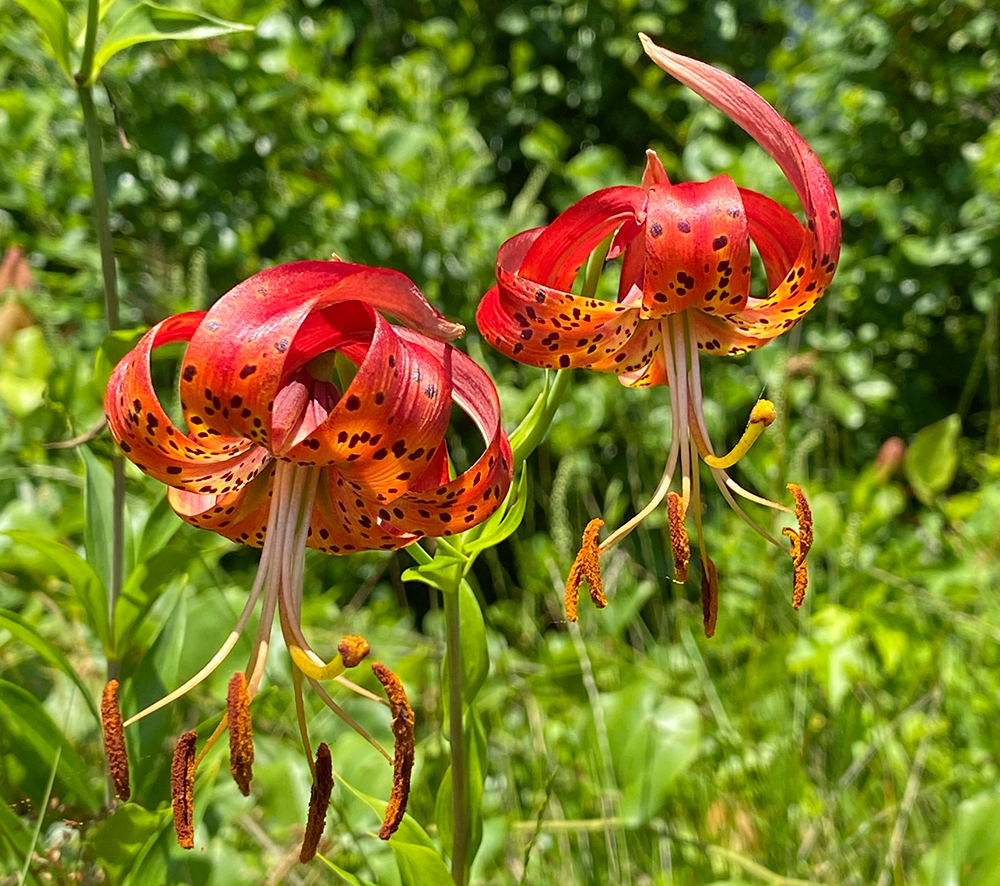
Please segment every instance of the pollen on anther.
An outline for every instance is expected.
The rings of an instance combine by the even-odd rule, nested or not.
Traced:
[[[793,606],[796,610],[801,606],[805,596],[808,580],[806,557],[813,541],[813,521],[810,507],[803,491],[797,484],[789,483],[787,487],[795,500],[795,511],[799,526],[797,532],[789,527],[785,527],[782,531],[791,542],[791,554],[793,566]]]
[[[123,721],[117,695],[119,684],[117,680],[110,680],[106,686],[102,694],[101,713],[105,750],[111,777],[115,786],[116,797],[124,801],[130,799],[129,767],[124,736]]]
[[[675,573],[675,582],[683,583],[687,580],[690,558],[690,547],[688,535],[684,524],[685,514],[681,497],[678,493],[671,491],[668,495],[667,505],[669,529]]]
[[[358,665],[370,652],[370,647],[368,641],[363,637],[356,635],[348,635],[343,638],[338,645],[338,651],[346,668],[352,668]]]
[[[314,770],[314,780],[310,793],[307,823],[299,858],[301,863],[306,863],[315,857],[324,828],[333,787],[332,760],[328,745],[324,742],[318,745]]]
[[[579,588],[584,578],[586,579],[594,605],[598,608],[604,608],[608,603],[604,594],[599,562],[600,552],[597,536],[604,523],[600,518],[595,518],[590,521],[585,529],[580,550],[570,570],[567,580],[565,598],[565,606],[568,621],[577,621]]]
[[[388,840],[401,824],[404,815],[410,790],[410,780],[414,759],[415,748],[414,729],[415,719],[402,684],[393,672],[384,664],[373,662],[372,670],[382,685],[389,701],[392,714],[391,728],[395,738],[393,769],[393,784],[379,836],[382,840]]]
[[[193,729],[181,735],[175,748],[171,770],[171,791],[174,825],[178,843],[183,848],[189,849],[194,847],[193,800],[193,792],[196,763],[195,749],[197,734]]]
[[[227,701],[227,717],[230,746],[230,771],[242,794],[248,797],[252,778],[252,765],[254,761],[254,752],[252,722],[249,708],[250,702],[245,674],[241,672],[236,672],[229,683]]]
[[[714,562],[707,555],[702,558],[701,582],[704,629],[706,637],[711,638],[715,632],[718,614],[718,601],[719,593],[717,572]]]

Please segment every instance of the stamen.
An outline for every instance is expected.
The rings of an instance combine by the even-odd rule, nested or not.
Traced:
[[[667,505],[669,528],[675,573],[674,581],[681,584],[687,580],[690,557],[690,549],[689,538],[684,524],[685,516],[685,509],[680,495],[673,491],[668,494]]]
[[[718,614],[718,605],[719,591],[717,571],[715,564],[708,555],[704,554],[701,559],[701,581],[704,629],[706,637],[710,638],[714,636]]]
[[[600,609],[607,605],[607,600],[604,594],[599,562],[600,552],[597,536],[604,523],[600,518],[594,518],[588,524],[584,532],[581,548],[575,559],[568,576],[565,595],[565,605],[567,617],[570,621],[577,621],[579,588],[584,578],[586,578],[594,605]]]
[[[254,751],[252,722],[249,708],[250,700],[247,689],[247,681],[244,672],[237,672],[229,682],[227,701],[227,719],[230,741],[230,771],[242,794],[248,797],[252,778],[252,766],[254,759]]]
[[[112,680],[107,683],[102,695],[101,712],[105,751],[110,774],[115,786],[116,797],[126,802],[130,797],[129,774],[129,766],[124,736],[123,720],[117,695],[119,684],[117,680]]]
[[[414,758],[415,747],[414,734],[414,714],[408,702],[403,686],[389,668],[376,661],[372,666],[372,670],[381,683],[389,700],[393,718],[391,726],[395,739],[393,769],[393,785],[379,837],[387,841],[397,829],[403,819],[410,790],[410,779]]]
[[[799,526],[798,532],[786,526],[782,531],[790,540],[792,545],[791,555],[793,564],[793,607],[798,610],[804,600],[808,579],[806,558],[813,541],[813,523],[810,507],[803,491],[797,484],[789,483],[787,487],[795,500],[795,511]]]
[[[329,746],[325,742],[318,745],[314,769],[314,779],[310,794],[307,824],[299,857],[300,863],[307,863],[315,856],[325,827],[326,816],[330,801],[334,783],[332,769],[332,761]]]
[[[338,651],[346,668],[352,668],[356,666],[370,653],[370,647],[368,641],[363,637],[356,635],[348,635],[343,638],[338,645]]]
[[[190,849],[194,847],[193,799],[194,779],[196,766],[195,757],[196,731],[192,730],[184,733],[179,739],[174,752],[171,770],[171,791],[174,825],[178,843],[183,848]]]
[[[740,440],[727,455],[720,457],[712,455],[703,456],[705,461],[710,467],[721,469],[732,467],[742,456],[746,454],[765,428],[772,424],[776,417],[776,411],[772,401],[761,399],[755,404],[751,412],[748,424]]]

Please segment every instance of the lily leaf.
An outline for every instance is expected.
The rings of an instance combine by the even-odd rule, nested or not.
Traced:
[[[95,78],[111,57],[120,51],[141,43],[163,40],[197,40],[254,30],[250,26],[224,20],[204,13],[167,7],[153,2],[140,2],[128,9],[113,25],[95,56],[93,78]]]
[[[52,56],[70,80],[72,80],[70,57],[70,43],[67,12],[61,0],[16,0],[38,23],[46,37],[50,46]]]
[[[472,540],[466,542],[463,536],[459,541],[460,549],[471,557],[488,548],[496,546],[516,531],[523,518],[528,497],[528,484],[526,467],[522,466],[516,487],[512,487],[504,506],[492,515],[479,529],[477,536]]]

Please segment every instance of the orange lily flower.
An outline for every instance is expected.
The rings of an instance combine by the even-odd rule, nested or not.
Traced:
[[[800,528],[782,530],[791,541],[796,607],[801,604],[807,580],[805,558],[812,540],[811,515],[802,489],[790,483],[794,508],[769,501],[743,489],[726,473],[775,415],[772,403],[759,401],[744,437],[729,456],[716,457],[704,422],[700,376],[699,353],[736,355],[755,349],[789,329],[816,303],[831,281],[840,254],[840,215],[833,187],[819,160],[794,128],[750,87],[713,67],[662,48],[640,34],[646,53],[659,65],[736,121],[770,153],[793,185],[805,211],[806,224],[769,197],[737,186],[728,175],[707,182],[671,184],[656,154],[649,150],[641,187],[611,187],[585,197],[545,227],[526,231],[505,242],[497,257],[497,284],[482,299],[476,319],[485,339],[509,357],[531,365],[559,369],[578,367],[614,372],[624,386],[670,385],[673,437],[664,474],[651,500],[636,516],[598,544],[599,522],[591,522],[567,585],[567,614],[575,620],[577,588],[586,577],[596,605],[604,605],[598,560],[666,499],[676,580],[685,581],[691,552],[684,519],[692,511],[699,537],[706,633],[714,632],[717,598],[717,575],[701,538],[701,508],[698,460],[705,461],[725,499],[747,523],[779,548],[783,546],[744,512],[733,495],[796,515]],[[583,263],[605,238],[611,238],[608,259],[622,257],[617,300],[611,303],[569,291]],[[768,294],[762,298],[750,297],[751,241],[756,245],[766,271]],[[669,490],[678,463],[681,469],[680,492]]]
[[[261,272],[224,295],[210,310],[173,316],[154,326],[112,372],[104,402],[109,426],[121,449],[143,472],[167,484],[170,505],[185,521],[262,550],[259,572],[238,622],[214,658],[183,686],[122,723],[114,686],[106,694],[105,738],[120,794],[129,790],[121,729],[177,698],[210,675],[232,649],[263,594],[262,611],[248,666],[230,685],[228,715],[196,759],[193,733],[182,736],[174,761],[174,813],[180,844],[193,845],[190,790],[195,766],[228,725],[233,774],[244,793],[249,791],[253,753],[248,707],[261,682],[275,611],[291,658],[300,729],[316,782],[302,860],[316,851],[332,783],[328,750],[312,761],[301,693],[303,676],[338,715],[352,723],[318,681],[339,678],[368,654],[368,644],[360,637],[345,637],[332,661],[326,663],[304,639],[301,620],[305,547],[339,555],[360,550],[401,548],[425,536],[447,536],[486,520],[504,500],[512,479],[511,447],[501,428],[499,400],[490,378],[471,360],[447,342],[465,331],[439,314],[404,274],[331,260],[293,263]],[[395,785],[382,836],[387,839],[403,817],[413,752],[413,717],[401,685],[388,669],[377,663],[372,667],[388,696],[396,738]],[[178,384],[187,432],[172,423],[154,391],[149,367],[152,350],[174,342],[187,342]],[[470,468],[451,480],[445,436],[454,402],[468,414],[484,438],[484,452]],[[329,378],[333,351],[357,367],[343,391]],[[391,325],[379,312],[392,314],[406,326]]]

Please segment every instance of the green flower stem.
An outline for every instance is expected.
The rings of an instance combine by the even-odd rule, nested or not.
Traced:
[[[104,287],[105,312],[109,331],[115,331],[120,327],[116,264],[110,225],[109,201],[104,166],[100,129],[91,86],[79,86],[78,91],[83,112],[94,193],[95,227],[100,250]],[[112,545],[109,596],[110,641],[114,646],[114,613],[123,587],[124,548],[125,459],[116,448],[113,458]],[[119,662],[108,659],[108,679],[118,678]],[[88,19],[87,41],[91,41],[91,23],[96,28],[96,19],[93,23]],[[91,0],[90,11],[94,10],[96,3]]]
[[[451,775],[453,826],[452,875],[457,886],[463,886],[467,883],[469,828],[469,798],[463,729],[464,713],[462,691],[461,628],[459,589],[457,583],[452,591],[443,594],[444,598],[448,670],[449,716],[449,738],[451,749]]]
[[[93,75],[93,65],[96,49],[96,41],[99,19],[100,0],[88,0],[86,33],[81,62],[81,66],[76,78],[81,90],[90,88]]]

